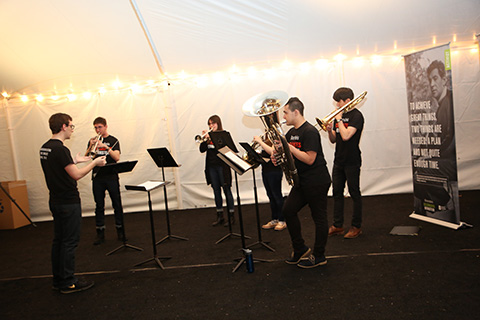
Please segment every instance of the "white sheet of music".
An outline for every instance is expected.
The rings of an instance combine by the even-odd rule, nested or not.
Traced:
[[[140,187],[144,187],[146,191],[149,191],[161,186],[165,184],[165,182],[163,181],[147,181],[143,183],[138,185]]]
[[[229,151],[225,153],[225,156],[230,160],[234,162],[234,163],[245,171],[246,171],[252,166],[246,162],[242,159],[236,154],[231,151]]]

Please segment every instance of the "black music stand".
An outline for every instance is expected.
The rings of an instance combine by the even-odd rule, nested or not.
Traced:
[[[262,240],[262,231],[260,223],[259,211],[258,198],[257,188],[256,184],[255,169],[261,164],[265,164],[266,162],[251,146],[251,145],[245,142],[240,142],[240,144],[247,152],[250,157],[254,160],[254,165],[251,170],[253,175],[254,191],[255,206],[258,237],[258,241],[254,243],[247,246],[247,248],[253,247],[258,244],[264,247],[273,252],[276,251],[266,243],[269,243]]]
[[[162,148],[148,149],[147,150],[157,166],[157,167],[161,167],[162,171],[162,178],[165,183],[165,178],[164,167],[180,167],[173,158],[167,148],[163,147]],[[169,214],[167,195],[167,191],[166,187],[168,183],[163,184],[164,190],[164,195],[166,216],[167,228],[167,235],[156,243],[157,245],[168,239],[189,240],[188,238],[172,235],[171,232]]]
[[[247,171],[253,167],[253,165],[245,161],[237,155],[238,151],[234,144],[229,132],[220,131],[217,139],[216,134],[218,132],[213,132],[209,134],[214,144],[218,151],[218,157],[221,159],[235,171],[235,181],[237,196],[237,200],[238,212],[242,246],[241,250],[246,254],[247,251],[245,243],[245,238],[251,238],[245,235],[244,230],[240,196],[238,184],[238,174],[242,175]],[[232,273],[237,271],[243,263],[246,263],[246,256],[238,259],[239,261],[232,271]],[[253,261],[264,262],[269,262],[266,260],[253,258]],[[223,147],[217,148],[223,144]],[[233,149],[229,147],[233,147]]]
[[[163,271],[164,267],[160,259],[169,259],[172,257],[159,257],[157,253],[155,237],[155,230],[153,216],[152,204],[151,200],[150,191],[154,190],[163,185],[165,185],[165,181],[148,181],[144,183],[136,186],[132,185],[125,185],[126,190],[130,190],[143,191],[148,193],[148,199],[149,211],[151,230],[152,241],[153,253],[153,257],[137,264],[134,266],[136,267],[151,261],[155,261],[158,266],[159,266]]]
[[[237,149],[229,132],[225,131],[216,131],[214,132],[210,132],[209,135],[211,139],[214,144],[216,149],[220,151],[223,147],[228,147],[230,151],[238,153],[238,149]],[[240,237],[243,241],[243,237],[250,238],[250,237],[240,234],[232,232],[232,228],[230,214],[228,214],[228,224],[229,232],[224,236],[214,243],[219,244],[220,243],[228,238],[235,236],[236,237]],[[241,209],[240,207],[240,203],[238,199],[239,198],[238,187],[237,188],[237,202],[239,213],[239,222],[240,220],[240,213]],[[232,162],[227,163],[230,167],[235,166]],[[240,221],[240,228],[243,229],[243,225]],[[237,172],[235,171],[235,180],[237,177]],[[221,153],[218,153],[219,157],[221,156]],[[221,159],[225,161],[224,157]],[[240,170],[241,174],[244,173]],[[234,169],[238,171],[240,169]]]
[[[98,171],[96,173],[95,177],[99,177],[127,172],[131,172],[137,163],[138,159],[133,161],[127,161],[108,164],[102,167],[98,167]],[[122,212],[121,220],[122,224],[123,228],[122,227],[123,244],[115,249],[111,251],[106,254],[107,256],[112,254],[123,248],[128,248],[133,249],[139,251],[143,251],[143,249],[139,247],[134,246],[127,243],[123,213]]]

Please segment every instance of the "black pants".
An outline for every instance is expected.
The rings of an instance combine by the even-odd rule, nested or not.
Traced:
[[[95,214],[96,228],[105,227],[105,190],[109,193],[114,211],[115,221],[116,228],[123,227],[123,210],[122,206],[119,185],[119,181],[117,177],[112,179],[94,179],[92,188],[95,202],[96,203]]]
[[[333,225],[338,228],[342,227],[344,223],[344,196],[345,182],[348,186],[349,193],[353,201],[353,213],[351,225],[360,229],[362,222],[362,200],[360,188],[360,166],[345,166],[345,167],[334,165],[332,174],[333,186],[334,208],[334,221]]]
[[[306,205],[308,204],[310,208],[312,218],[315,225],[315,240],[313,254],[318,257],[324,256],[328,235],[327,206],[327,195],[330,185],[330,181],[323,184],[311,187],[293,187],[284,203],[283,210],[284,216],[286,220],[288,230],[291,238],[293,249],[296,252],[302,251],[306,247],[301,230],[301,224],[297,213]]]
[[[51,256],[53,279],[53,285],[59,288],[63,288],[78,282],[75,273],[75,253],[80,239],[81,223],[81,207],[80,203],[74,204],[54,204],[50,203],[49,205],[54,221],[54,238],[52,244]]]

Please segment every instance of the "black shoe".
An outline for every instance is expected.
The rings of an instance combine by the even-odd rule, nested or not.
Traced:
[[[320,257],[315,257],[312,253],[311,256],[310,254],[306,260],[304,260],[300,261],[297,265],[298,267],[305,268],[312,268],[323,265],[327,264],[327,259],[323,255]]]
[[[62,294],[66,294],[78,292],[83,291],[89,289],[94,286],[94,282],[92,281],[77,281],[77,283],[71,285],[64,288],[61,288],[60,291]]]
[[[228,215],[229,215],[230,223],[231,225],[235,224],[235,217],[234,212],[229,212]],[[225,222],[224,227],[228,227],[229,225],[229,223],[228,218]]]
[[[303,259],[309,256],[311,252],[311,249],[307,247],[305,249],[299,252],[293,252],[290,258],[284,261],[288,264],[297,264]]]
[[[212,223],[212,226],[216,226],[219,225],[224,224],[225,220],[224,219],[223,212],[217,212],[217,220]]]
[[[117,226],[117,239],[120,241],[127,241],[127,239],[124,233],[124,231],[123,227],[118,228]]]
[[[95,239],[93,245],[99,245],[105,242],[105,229],[96,229],[96,232],[97,234]]]

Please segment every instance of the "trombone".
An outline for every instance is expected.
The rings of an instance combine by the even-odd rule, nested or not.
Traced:
[[[358,105],[365,97],[368,91],[364,91],[363,93],[358,96],[358,97],[346,104],[342,107],[333,111],[323,118],[322,119],[316,118],[316,121],[319,127],[321,129],[325,131],[327,131],[327,125],[332,122],[339,113],[346,112],[350,111],[352,109]]]

